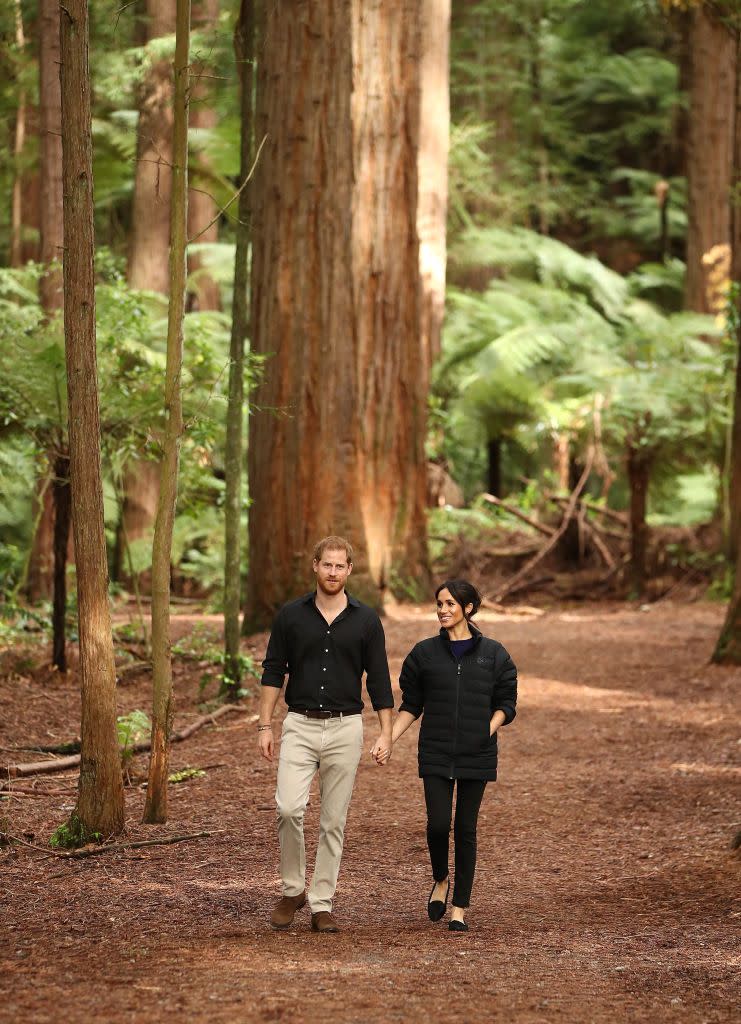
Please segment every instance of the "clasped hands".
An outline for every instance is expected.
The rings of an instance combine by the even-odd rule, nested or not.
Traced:
[[[382,733],[377,739],[370,752],[373,759],[378,766],[385,766],[388,762],[391,756],[393,744],[390,736]]]

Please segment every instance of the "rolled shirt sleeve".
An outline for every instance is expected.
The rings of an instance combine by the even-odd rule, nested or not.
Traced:
[[[505,715],[504,725],[510,724],[516,716],[517,688],[517,671],[514,663],[508,652],[503,647],[495,665],[495,682],[493,696],[492,713],[500,709]]]
[[[276,616],[272,627],[265,658],[262,663],[263,673],[261,680],[261,685],[282,688],[289,669],[287,644],[286,644],[284,616],[283,609]]]
[[[419,675],[419,667],[414,648],[406,658],[403,664],[400,676],[400,685],[402,692],[402,701],[399,710],[409,712],[416,719],[422,714],[424,707],[424,697]]]

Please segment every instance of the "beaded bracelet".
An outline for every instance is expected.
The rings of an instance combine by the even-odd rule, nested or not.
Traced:
[[[258,731],[263,731],[268,729],[272,729],[272,724],[267,724],[269,725],[258,725],[257,730]]]

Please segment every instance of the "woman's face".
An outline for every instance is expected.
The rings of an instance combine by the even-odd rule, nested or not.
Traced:
[[[441,626],[446,629],[453,629],[466,618],[465,617],[463,608],[452,596],[447,588],[443,588],[439,593],[437,597],[437,613]],[[473,607],[470,603],[467,607],[467,611],[471,611]]]

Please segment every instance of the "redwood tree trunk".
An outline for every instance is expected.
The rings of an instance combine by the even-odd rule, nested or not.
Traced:
[[[417,230],[418,235],[421,291],[420,326],[422,339],[427,348],[427,358],[431,364],[439,355],[445,300],[446,252],[446,233],[450,112],[449,81],[449,51],[451,0],[425,0],[421,4],[420,105],[420,127],[419,132]]]
[[[187,180],[187,154],[189,83],[190,0],[177,0],[173,140],[172,184],[170,226],[171,244],[169,264],[170,277],[165,390],[166,424],[162,448],[159,496],[152,554],[152,632],[153,706],[151,748],[146,799],[143,821],[152,824],[167,821],[167,789],[172,708],[172,675],[170,635],[170,574],[173,530],[177,495],[180,446],[183,429],[181,384],[186,276]]]
[[[272,354],[256,397],[249,449],[250,492],[250,561],[247,620],[265,624],[279,604],[305,589],[313,543],[329,531],[347,535],[358,549],[352,591],[374,604],[381,603],[384,590],[395,577],[424,589],[428,579],[425,518],[425,438],[429,364],[428,345],[421,339],[420,266],[417,226],[420,104],[420,0],[397,0],[380,5],[357,0],[307,4],[292,0],[279,6],[267,5],[258,72],[256,139],[267,135],[253,190],[252,339],[255,351]]]
[[[249,272],[248,263],[250,236],[250,197],[248,189],[244,187],[239,197],[233,295],[225,459],[225,562],[224,583],[225,689],[232,700],[237,698],[241,674],[239,647],[242,567],[240,538],[241,524],[241,482],[244,422],[244,349],[249,320],[248,297]],[[234,46],[240,83],[240,186],[247,180],[252,160],[253,114],[254,0],[241,0],[234,40]]]
[[[128,280],[133,287],[169,294],[170,204],[172,185],[173,82],[171,61],[164,58],[150,65],[141,88],[137,137],[137,158],[135,174],[131,237],[128,260]],[[132,459],[126,466],[123,479],[123,499],[116,564],[126,567],[125,546],[147,537],[153,527],[158,500],[159,468],[154,462]],[[175,0],[146,0],[147,40],[151,41],[175,32]],[[128,573],[125,569],[122,577],[127,578]]]
[[[60,264],[63,244],[62,177],[61,101],[60,86],[60,0],[41,0],[39,15],[39,39],[40,153],[41,187],[40,260],[45,266],[57,262],[54,268],[45,272],[40,285],[40,296],[42,306],[48,315],[61,308],[63,301],[63,288]]]
[[[726,520],[728,528],[727,547],[731,564],[735,566],[741,549],[741,260],[741,207],[738,201],[741,188],[741,59],[737,56],[734,122],[732,190],[730,204],[731,238],[731,279],[738,290],[736,297],[737,315],[737,362],[736,367],[730,460],[730,478],[727,482],[728,515]],[[737,54],[741,39],[737,37]]]
[[[147,72],[141,89],[137,138],[137,158],[135,174],[131,240],[129,253],[128,278],[133,287],[167,293],[169,288],[168,260],[170,237],[169,221],[170,211],[173,118],[172,109],[173,90],[171,61],[163,59],[153,63]],[[175,32],[175,0],[146,0],[149,41]]]
[[[18,267],[22,265],[23,193],[23,177],[22,160],[25,143],[27,99],[25,87],[20,87],[18,93],[17,109],[13,144],[14,171],[11,207],[11,229],[9,262],[11,267]],[[24,53],[25,45],[25,38],[21,0],[15,0],[16,44],[20,55]]]
[[[123,785],[116,729],[116,680],[108,594],[108,577],[104,525],[96,354],[92,155],[87,0],[65,0],[61,20],[63,131],[65,342],[67,375],[71,495],[77,571],[78,620],[81,694],[81,758],[77,806],[72,820],[80,840],[96,832],[104,836],[122,831],[124,823]]]
[[[219,0],[198,0],[193,6],[193,28],[200,31],[203,38],[200,53],[194,54],[193,82],[189,122],[192,128],[208,132],[215,128],[218,120],[216,110],[212,104],[212,90],[207,76],[218,74],[218,70],[209,62],[209,52],[213,42],[209,35],[217,29],[219,10]],[[208,143],[199,142],[196,148],[196,159],[191,161],[195,171],[188,199],[188,237],[195,239],[195,244],[218,242],[218,221],[213,221],[219,211],[212,195],[213,191],[211,162],[208,153]],[[191,285],[192,307],[199,310],[218,310],[221,304],[219,284],[203,269],[203,257],[196,252],[188,254],[188,274],[196,276]]]
[[[688,199],[687,271],[685,300],[688,309],[700,312],[710,312],[707,291],[707,271],[702,258],[716,245],[730,245],[732,158],[736,91],[736,37],[705,2],[693,9],[690,24],[690,67],[689,132],[687,156]]]
[[[630,518],[631,556],[630,569],[632,589],[636,596],[642,596],[645,590],[646,574],[646,560],[648,541],[648,526],[646,521],[648,490],[650,475],[650,464],[639,449],[629,445],[627,452],[627,467],[630,492]]]

